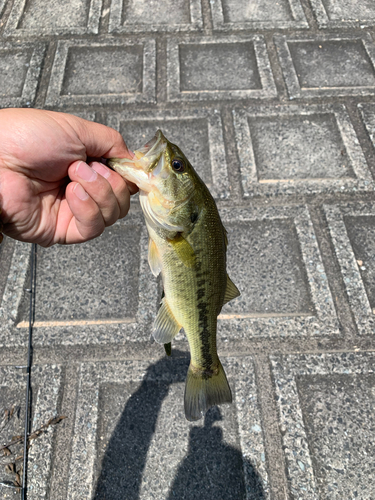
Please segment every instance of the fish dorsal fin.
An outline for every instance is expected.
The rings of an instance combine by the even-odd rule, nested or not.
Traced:
[[[148,256],[148,261],[152,272],[155,277],[158,276],[161,270],[161,263],[158,251],[155,242],[150,238],[149,237]]]
[[[195,255],[194,251],[192,247],[189,243],[181,234],[177,234],[173,239],[168,240],[173,247],[178,257],[183,263],[185,266],[190,268],[194,266],[195,262]]]
[[[241,295],[239,291],[235,285],[231,280],[227,274],[227,281],[226,288],[223,305],[227,303],[237,297]]]
[[[156,342],[162,344],[166,344],[170,343],[180,330],[182,325],[179,325],[173,315],[165,298],[163,298],[157,316],[155,320],[152,334]]]

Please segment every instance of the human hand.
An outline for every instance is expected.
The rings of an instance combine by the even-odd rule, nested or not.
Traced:
[[[37,243],[46,247],[57,243],[68,244],[84,242],[100,235],[106,226],[112,225],[117,219],[125,216],[129,210],[130,194],[137,192],[137,187],[125,181],[121,176],[98,161],[87,164],[87,158],[116,157],[132,157],[120,134],[111,128],[67,114],[33,109],[1,109],[0,117],[0,203],[4,234],[22,241]]]

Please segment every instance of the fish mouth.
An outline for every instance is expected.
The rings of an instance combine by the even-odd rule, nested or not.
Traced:
[[[154,137],[139,149],[134,151],[134,156],[132,159],[126,158],[111,158],[107,160],[107,165],[126,177],[124,170],[127,166],[133,169],[149,174],[157,165],[163,156],[168,144],[168,141],[165,137],[160,129],[158,129]]]
[[[140,167],[147,173],[151,172],[157,165],[162,156],[166,149],[168,141],[165,137],[159,128],[153,138],[141,148],[133,152],[135,156],[133,159],[135,167]]]

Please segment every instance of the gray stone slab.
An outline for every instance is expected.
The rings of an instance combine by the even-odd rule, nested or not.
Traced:
[[[375,3],[371,0],[362,0],[359,2],[356,0],[312,0],[310,2],[320,28],[346,28],[359,27],[363,28],[373,26],[375,25]]]
[[[371,204],[349,204],[345,205],[324,206],[324,208],[336,255],[338,259],[352,312],[355,319],[359,334],[366,334],[373,335],[375,331],[375,308],[374,285],[375,264],[374,257],[375,225],[375,206]]]
[[[103,42],[91,42],[87,40],[67,41],[59,41],[56,52],[46,99],[46,105],[51,106],[65,106],[82,105],[121,104],[145,102],[155,102],[155,40],[139,38],[135,41],[125,40],[107,40]]]
[[[33,345],[70,345],[118,343],[150,340],[151,323],[155,317],[160,297],[157,288],[157,282],[150,272],[147,259],[148,235],[140,215],[129,215],[124,219],[105,231],[102,237],[88,244],[84,252],[82,245],[74,247],[54,247],[48,250],[39,250],[40,257],[37,269],[38,281],[36,291],[36,316],[33,331]],[[27,339],[28,315],[21,308],[30,253],[30,245],[18,244],[15,251],[0,311],[0,345],[9,346],[26,345]]]
[[[35,98],[46,48],[44,43],[36,42],[38,43],[0,43],[0,72],[1,76],[0,85],[0,107],[21,107],[32,106]]]
[[[234,395],[234,403],[210,410],[204,420],[193,424],[186,421],[183,408],[184,382],[188,365],[188,359],[171,357],[151,363],[143,361],[103,362],[82,364],[81,368],[70,467],[67,500],[96,498],[127,499],[171,498],[242,499],[269,499],[268,481],[253,365],[250,357],[238,359],[231,358],[222,360]]]
[[[299,0],[279,0],[277,3],[272,0],[258,0],[251,2],[244,0],[212,0],[210,3],[211,7],[214,29],[220,31],[258,29],[309,28],[306,20]]]
[[[284,36],[277,35],[274,37],[284,75],[285,81],[290,99],[315,97],[320,96],[375,95],[375,51],[371,36],[367,33],[356,35],[346,34],[328,35],[320,34],[316,35]]]
[[[306,193],[374,191],[374,183],[346,109],[343,105],[284,106],[264,107],[233,110],[233,115],[238,156],[240,163],[241,179],[244,196],[289,194]]]
[[[375,312],[375,224],[375,215],[367,216],[346,216],[344,220],[348,236],[352,246],[357,262],[363,283],[366,291],[371,308]]]
[[[3,9],[5,6],[6,0],[0,0],[0,16],[2,13]]]
[[[31,381],[33,394],[33,403],[32,430],[36,430],[57,415],[58,394],[60,389],[61,379],[61,368],[56,365],[39,366],[35,365],[32,369]],[[54,430],[51,426],[46,432],[33,441],[28,453],[27,479],[28,493],[29,500],[40,500],[48,498],[48,486],[51,468]],[[1,366],[0,371],[0,411],[13,405],[20,406],[19,418],[15,417],[10,421],[10,425],[1,434],[1,439],[6,438],[11,439],[13,435],[23,434],[24,424],[24,406],[26,387],[26,374],[20,367],[10,366]],[[0,485],[0,498],[15,498],[20,497],[7,488]],[[4,474],[4,467],[0,467],[0,481],[12,481],[14,475]]]
[[[162,2],[155,0],[113,0],[111,4],[109,27],[109,31],[113,33],[148,32],[188,32],[202,30],[203,26],[201,4],[201,0],[166,0]]]
[[[7,345],[11,346],[24,343],[26,346],[26,332],[24,335],[20,332],[16,330],[16,326],[19,320],[21,303],[25,293],[26,283],[26,279],[29,268],[31,252],[31,244],[16,241],[11,263],[6,282],[0,309],[0,347]]]
[[[180,109],[176,110],[152,111],[124,111],[120,113],[109,113],[107,124],[121,133],[129,147],[133,150],[143,146],[155,133],[157,129],[161,128],[168,138],[180,147],[203,180],[207,185],[215,198],[227,198],[230,191],[222,128],[222,121],[220,111],[216,110],[194,109]]]
[[[87,111],[74,111],[70,114],[72,114],[81,118],[86,119],[84,120],[95,121],[96,119],[96,114],[95,112]]]
[[[293,355],[282,357],[271,357],[276,387],[276,397],[280,414],[280,428],[282,435],[292,498],[307,500],[340,500],[344,498],[358,498],[369,500],[375,496],[375,488],[373,483],[375,442],[373,407],[375,394],[374,353],[339,353],[315,355]]]
[[[61,322],[79,320],[135,320],[135,316],[138,306],[138,292],[139,248],[142,227],[125,223],[115,225],[107,229],[104,235],[92,241],[78,245],[56,245],[50,248],[38,248],[38,270],[36,283],[35,322]]]
[[[241,292],[240,297],[224,306],[219,318],[218,337],[224,341],[254,337],[288,337],[312,335],[334,335],[338,333],[338,325],[332,299],[308,211],[304,206],[284,208],[234,208],[221,211],[223,222],[228,231],[228,273]]]
[[[358,104],[358,109],[361,115],[367,131],[371,141],[375,149],[375,103],[369,103],[365,104]]]
[[[1,305],[2,299],[7,281],[9,270],[11,265],[15,242],[14,240],[4,235],[3,236],[3,240],[0,246],[0,307]]]
[[[102,0],[75,0],[67,2],[60,2],[57,0],[49,0],[47,3],[42,0],[15,0],[5,30],[5,36],[22,36],[61,35],[69,34],[80,35],[90,33],[98,33],[99,24],[102,7]]]
[[[276,90],[263,36],[254,36],[244,38],[233,37],[217,38],[219,37],[192,38],[182,40],[178,38],[172,38],[168,40],[167,54],[168,58],[167,65],[168,74],[167,85],[168,101],[181,101],[256,98],[271,98],[276,96]]]

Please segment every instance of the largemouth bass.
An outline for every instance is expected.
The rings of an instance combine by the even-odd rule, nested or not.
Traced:
[[[208,189],[179,148],[167,140],[160,130],[151,141],[136,152],[134,159],[110,159],[106,163],[126,179],[136,184],[140,190],[140,201],[149,234],[149,249],[148,258],[151,270],[156,277],[161,272],[164,292],[159,311],[154,323],[153,335],[156,342],[168,345],[183,327],[190,346],[191,359],[186,381],[184,403],[186,418],[191,421],[199,419],[211,406],[232,401],[231,391],[225,373],[218,356],[216,345],[217,319],[223,305],[241,294],[226,273],[226,258],[227,240],[226,231],[221,221],[215,202]]]

